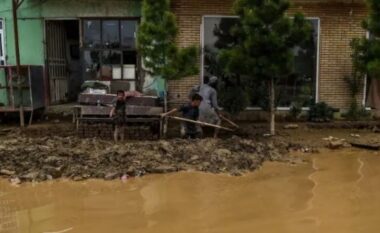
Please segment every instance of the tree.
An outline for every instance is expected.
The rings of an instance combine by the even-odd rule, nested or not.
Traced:
[[[238,37],[239,43],[235,47],[222,51],[220,55],[220,59],[225,68],[227,73],[236,73],[245,78],[245,84],[252,87],[259,84],[256,82],[265,82],[269,94],[270,134],[275,135],[275,82],[282,78],[286,78],[292,71],[294,66],[293,63],[294,58],[293,49],[296,45],[302,45],[310,35],[312,28],[310,24],[305,20],[303,14],[297,13],[291,18],[285,14],[290,5],[288,0],[236,0],[234,6],[234,11],[240,18],[240,22],[233,30],[233,34]]]
[[[368,31],[370,35],[370,37],[355,38],[351,43],[353,50],[353,56],[352,54],[353,62],[354,72],[358,72],[363,79],[367,75],[371,78],[380,78],[380,0],[366,0],[369,8],[369,16],[364,20],[362,25],[364,29]]]
[[[178,79],[182,77],[196,74],[198,71],[198,56],[197,58],[198,51],[195,46],[179,49],[176,44],[176,38],[178,33],[175,16],[170,10],[170,0],[144,0],[143,3],[142,18],[142,22],[138,32],[138,49],[142,56],[144,65],[151,74],[160,76],[166,79]]]

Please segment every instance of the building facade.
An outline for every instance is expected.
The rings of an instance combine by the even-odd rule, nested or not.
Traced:
[[[48,90],[50,103],[57,103],[75,99],[82,80],[97,79],[112,81],[113,89],[127,88],[132,89],[141,88],[139,81],[142,75],[141,64],[136,47],[136,34],[141,15],[141,0],[116,0],[112,1],[92,0],[43,0],[39,1],[25,0],[19,10],[19,20],[21,64],[44,66],[49,85]],[[295,75],[280,83],[282,92],[280,107],[286,109],[296,100],[306,107],[311,102],[323,101],[336,108],[345,109],[349,108],[350,94],[343,77],[351,74],[352,68],[350,42],[352,38],[365,36],[366,32],[361,27],[361,22],[368,12],[363,0],[293,0],[289,16],[298,11],[304,13],[313,26],[312,40],[305,49],[295,48]],[[201,74],[169,82],[169,95],[172,103],[181,103],[187,100],[189,89],[203,81],[203,75],[213,75],[210,69],[212,58],[223,46],[224,38],[216,34],[215,30],[226,32],[236,19],[232,12],[233,0],[172,0],[172,10],[176,14],[179,28],[179,46],[197,45],[202,49],[199,61]],[[15,63],[13,28],[11,9],[11,0],[0,0],[0,65],[11,65]],[[252,95],[252,108],[256,106],[256,100],[260,97],[258,91],[257,95]],[[365,103],[365,87],[363,87],[363,93],[357,100]]]
[[[31,0],[25,0],[18,10],[19,42],[22,65],[35,65],[44,67],[47,86],[48,102],[52,104],[75,100],[80,90],[80,86],[84,80],[98,79],[105,80],[114,80],[112,88],[134,88],[137,77],[138,58],[135,40],[137,28],[141,13],[141,0],[117,0],[113,1],[91,0],[64,0],[60,1],[50,0],[35,1]],[[12,10],[12,0],[0,0],[0,23],[1,47],[0,62],[5,65],[15,65],[15,55]]]
[[[313,34],[314,45],[308,46],[306,53],[296,55],[296,69],[300,75],[292,80],[288,80],[280,84],[285,93],[283,97],[285,101],[279,105],[287,110],[291,99],[296,99],[297,95],[307,95],[314,101],[323,101],[336,108],[345,109],[349,107],[350,95],[347,85],[344,80],[344,76],[350,75],[352,70],[350,41],[354,38],[365,36],[366,32],[362,29],[361,24],[367,13],[367,9],[364,1],[325,0],[293,0],[289,16],[295,12],[301,12],[312,22],[314,30]],[[207,53],[213,42],[217,40],[213,34],[213,30],[220,25],[223,20],[227,21],[234,17],[231,10],[234,0],[176,0],[173,5],[173,9],[177,16],[180,30],[179,41],[180,46],[187,46],[192,44],[200,45],[202,49],[201,66],[201,74],[207,74]],[[201,77],[187,77],[179,81],[170,82],[171,98],[180,101],[185,97],[188,89],[196,83],[201,82]],[[363,93],[358,97],[358,101],[365,103],[364,86]]]

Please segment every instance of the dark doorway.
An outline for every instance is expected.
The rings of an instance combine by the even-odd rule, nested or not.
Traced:
[[[80,91],[80,87],[83,82],[80,54],[80,46],[79,20],[46,20],[46,44],[47,66],[50,88],[50,101],[52,104],[56,104],[74,101],[76,100]]]

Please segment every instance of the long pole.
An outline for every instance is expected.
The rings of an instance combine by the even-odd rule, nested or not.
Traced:
[[[184,118],[171,116],[168,116],[168,118],[180,121],[192,123],[204,126],[220,129],[228,131],[235,131],[229,128],[224,127],[217,125],[206,123],[207,122],[196,121]]]
[[[220,118],[224,120],[231,125],[237,128],[240,128],[240,126],[233,122],[229,119],[225,117],[222,115],[220,115]]]
[[[12,0],[12,6],[14,35],[15,47],[16,65],[17,85],[19,93],[19,111],[20,123],[20,127],[24,127],[25,126],[24,117],[24,113],[23,102],[22,93],[20,63],[20,59],[19,40],[18,25],[17,10],[19,6],[19,4],[18,0]]]

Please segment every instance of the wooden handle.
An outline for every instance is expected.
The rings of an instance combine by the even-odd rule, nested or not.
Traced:
[[[230,120],[222,115],[220,115],[220,119],[221,118],[233,126],[237,128],[240,128],[240,126]]]
[[[207,122],[196,121],[184,118],[176,117],[172,116],[169,116],[169,118],[180,121],[192,123],[204,126],[211,127],[224,130],[229,131],[235,131],[229,128],[224,127],[217,125],[206,123]]]

